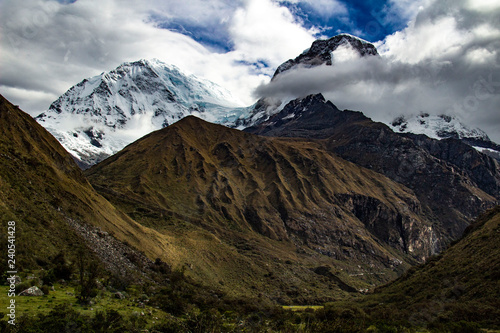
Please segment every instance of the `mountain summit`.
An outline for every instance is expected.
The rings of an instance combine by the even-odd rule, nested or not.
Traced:
[[[359,56],[378,55],[376,47],[372,44],[366,41],[348,34],[341,34],[326,40],[321,39],[314,41],[310,48],[306,50],[300,55],[294,59],[291,59],[279,66],[273,76],[273,80],[281,73],[282,73],[298,66],[309,67],[314,67],[324,64],[329,65],[333,65],[336,60],[342,60],[354,56]]]
[[[214,83],[183,72],[176,67],[164,63],[158,60],[141,60],[135,62],[125,63],[113,70],[85,80],[71,88],[50,106],[49,110],[36,117],[37,121],[45,127],[60,141],[62,145],[80,161],[82,166],[92,165],[117,152],[128,144],[153,131],[169,125],[188,115],[194,115],[212,122],[230,125],[234,124],[246,109],[238,107],[239,103],[228,91]]]
[[[378,56],[378,51],[374,45],[366,41],[348,34],[341,34],[328,39],[319,39],[313,42],[311,46],[301,54],[294,59],[290,59],[279,66],[272,77],[271,82],[278,81],[281,75],[286,72],[291,70],[303,68],[310,68],[323,65],[330,66],[336,66],[343,62],[360,57],[371,56]],[[282,110],[294,97],[292,96],[283,100],[268,96],[260,98],[254,106],[248,118],[242,121],[243,127],[247,127],[256,126],[267,120],[273,115]],[[294,96],[297,97],[305,97],[303,96]]]

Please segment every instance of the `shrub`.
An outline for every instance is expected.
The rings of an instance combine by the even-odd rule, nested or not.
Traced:
[[[459,322],[441,323],[431,323],[429,326],[432,332],[439,332],[460,333],[478,333],[482,332],[479,325],[476,323],[464,321]]]
[[[41,291],[45,294],[43,295],[48,295],[50,292],[49,287],[47,285],[43,285],[41,288]]]
[[[15,288],[16,294],[18,294],[23,291],[31,287],[32,286],[30,282],[32,281],[27,281],[17,284]]]

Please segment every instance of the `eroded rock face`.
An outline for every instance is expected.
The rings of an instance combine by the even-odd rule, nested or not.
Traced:
[[[481,153],[467,144],[465,144],[460,140],[456,139],[434,140],[423,135],[407,134],[407,137],[414,141],[418,146],[423,148],[437,158],[448,162],[452,165],[464,171],[477,186],[487,193],[497,198],[500,198],[500,166],[498,161],[491,157]]]
[[[439,241],[436,234],[431,226],[424,226],[411,214],[417,214],[421,211],[420,202],[409,202],[408,208],[401,212],[386,205],[376,198],[356,195],[340,195],[339,199],[344,207],[351,211],[366,227],[370,232],[380,240],[401,251],[407,253],[420,260],[423,260],[430,255],[438,253],[444,244]]]

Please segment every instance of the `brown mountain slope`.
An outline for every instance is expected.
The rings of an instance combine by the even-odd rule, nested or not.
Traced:
[[[472,322],[479,322],[485,325],[500,325],[500,240],[500,205],[481,216],[477,221],[468,228],[462,238],[439,256],[434,258],[424,265],[413,268],[403,276],[391,284],[377,289],[375,293],[362,301],[364,308],[380,317],[385,317],[388,313],[393,319],[408,320],[414,324],[429,323],[433,326],[439,328],[441,323],[465,321]]]
[[[320,94],[291,101],[284,109],[256,127],[245,129],[251,133],[275,137],[288,137],[321,140],[326,150],[336,154],[347,160],[380,173],[397,182],[413,190],[422,205],[422,210],[426,217],[435,223],[435,230],[440,240],[445,244],[459,237],[470,222],[480,213],[496,204],[499,198],[500,168],[495,160],[474,150],[469,146],[459,141],[446,140],[440,141],[421,136],[413,136],[397,134],[384,124],[375,122],[358,112],[346,110],[342,111]]]
[[[379,174],[357,166],[323,150],[316,143],[265,138],[205,122],[194,117],[187,117],[175,124],[147,136],[128,146],[124,150],[86,171],[86,175],[97,190],[134,219],[165,234],[174,235],[187,250],[172,260],[191,268],[193,273],[203,277],[208,281],[218,279],[223,284],[232,284],[237,288],[253,285],[277,298],[296,294],[297,286],[307,286],[304,296],[318,297],[333,282],[306,269],[326,265],[334,267],[343,279],[357,286],[388,280],[402,270],[408,263],[430,255],[436,246],[432,227],[419,217],[419,203],[411,191]]]
[[[118,239],[142,250],[153,259],[162,255],[165,250],[165,237],[138,224],[119,211],[93,189],[71,157],[58,142],[41,126],[28,115],[0,96],[0,127],[2,131],[0,138],[0,218],[4,226],[11,220],[16,222],[17,269],[36,267],[38,262],[43,262],[60,251],[71,254],[75,251],[79,244],[87,243],[91,247],[95,246],[91,241],[95,226],[113,235]],[[106,264],[113,266],[113,261],[118,264],[120,258],[108,258]],[[143,246],[143,244],[154,244],[154,246]],[[2,241],[3,246],[7,245],[7,241]],[[124,271],[115,265],[116,270]],[[4,228],[1,236],[5,237]]]

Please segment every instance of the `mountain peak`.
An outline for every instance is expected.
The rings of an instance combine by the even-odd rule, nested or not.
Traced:
[[[359,56],[378,55],[377,49],[373,44],[354,36],[347,34],[341,34],[327,39],[319,39],[313,42],[310,48],[306,50],[300,55],[294,59],[291,59],[279,66],[273,76],[273,79],[281,73],[300,65],[306,67],[313,67],[324,64],[331,65],[334,63],[334,53],[342,51],[343,54],[338,54],[342,57],[354,54]]]
[[[490,141],[490,140],[486,133],[479,129],[472,129],[465,125],[455,116],[440,114],[442,115],[431,115],[428,113],[420,113],[419,115],[406,117],[404,116],[400,116],[393,120],[390,125],[395,132],[403,133],[424,134],[435,139],[442,139],[453,138],[457,139],[468,138],[475,138]]]
[[[433,139],[441,140],[444,139],[457,139],[481,152],[494,158],[500,161],[500,145],[492,141],[485,132],[478,128],[472,128],[464,124],[457,117],[443,114],[439,115],[432,115],[423,112],[417,115],[407,116],[399,116],[387,125],[394,131],[398,133],[404,133],[420,135],[425,135]]]
[[[38,116],[36,120],[51,132],[69,152],[81,161],[81,167],[88,167],[119,151],[128,144],[149,133],[172,124],[188,115],[195,115],[209,121],[235,127],[241,117],[245,116],[247,109],[239,107],[239,102],[225,89],[213,82],[185,73],[175,66],[167,64],[157,59],[142,59],[137,61],[127,62],[112,70],[84,80],[71,88],[51,105],[47,111]]]

